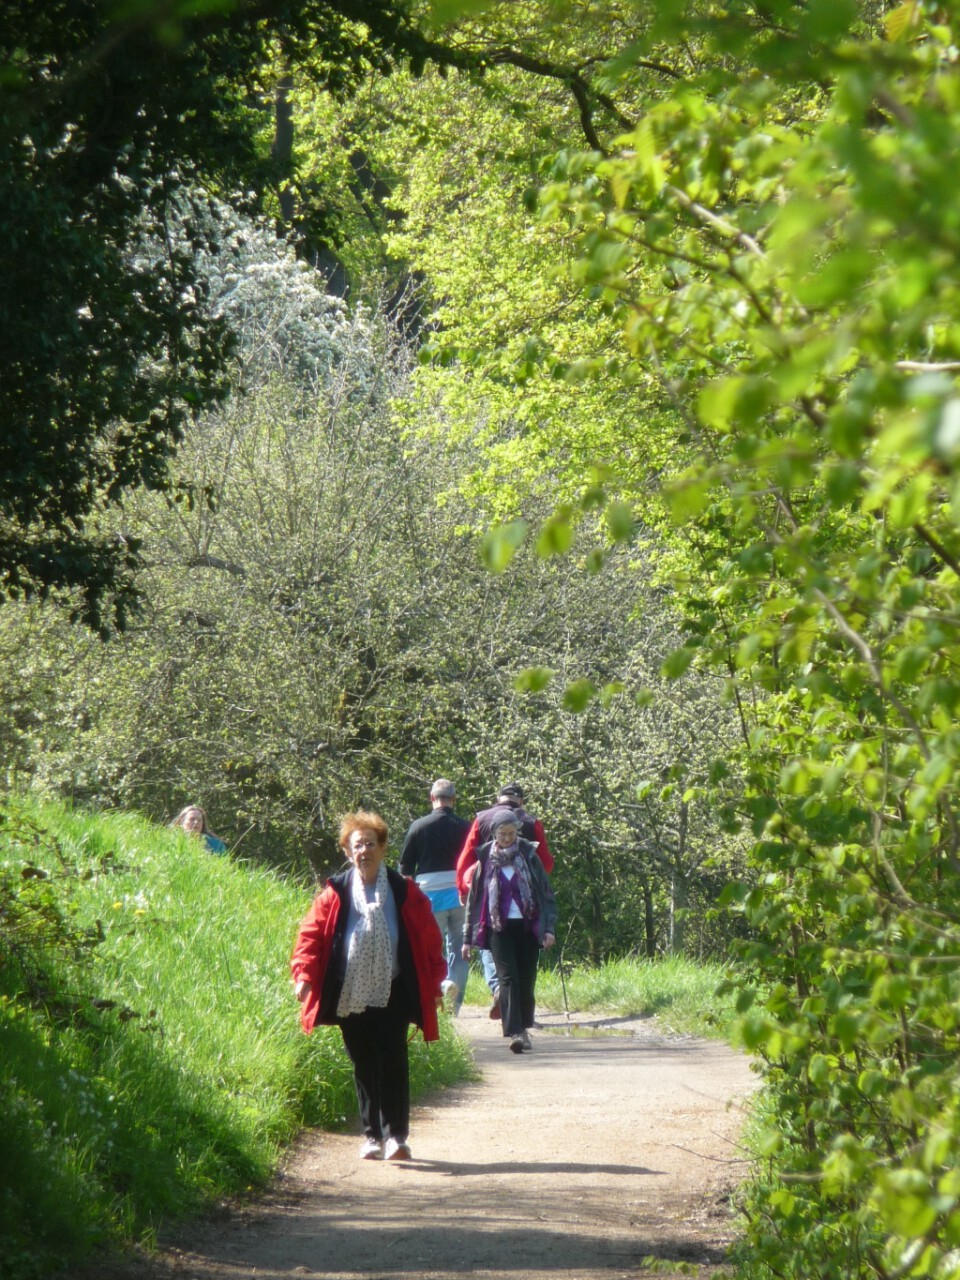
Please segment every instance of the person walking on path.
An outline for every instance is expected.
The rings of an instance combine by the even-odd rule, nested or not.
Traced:
[[[429,793],[432,811],[411,823],[402,845],[399,868],[403,875],[414,878],[417,884],[427,895],[446,947],[447,971],[443,984],[444,995],[452,1014],[456,1016],[460,1011],[470,966],[461,954],[464,918],[464,911],[456,885],[456,865],[471,823],[454,813],[456,787],[448,778],[434,780]]]
[[[554,859],[548,845],[542,821],[525,810],[523,789],[517,782],[502,785],[498,793],[496,805],[477,813],[469,830],[457,863],[457,886],[462,903],[466,901],[472,872],[471,867],[475,866],[478,848],[494,838],[490,823],[491,817],[506,805],[514,810],[519,822],[519,832],[525,839],[536,843],[538,855],[547,873],[553,873]],[[485,977],[493,999],[489,1015],[494,1021],[500,1017],[499,981],[491,951],[481,948],[480,957]]]
[[[339,1026],[353,1067],[358,1104],[365,1137],[359,1153],[362,1159],[410,1160],[408,1030],[411,1021],[419,1027],[427,1042],[439,1039],[437,1007],[442,999],[440,984],[446,971],[440,934],[427,896],[413,883],[385,865],[388,829],[381,815],[359,810],[341,819],[339,842],[353,867],[330,878],[301,923],[291,959],[291,972],[304,1031],[310,1033],[317,1024]]]
[[[463,938],[463,956],[468,959],[473,946],[491,950],[498,979],[503,1033],[512,1052],[519,1054],[533,1048],[528,1033],[534,1022],[536,977],[540,947],[548,948],[554,945],[557,925],[555,896],[534,843],[520,836],[516,811],[506,805],[489,816],[493,839],[479,848],[477,855],[478,868],[470,881]]]

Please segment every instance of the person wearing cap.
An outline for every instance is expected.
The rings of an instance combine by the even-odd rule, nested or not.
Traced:
[[[469,822],[455,814],[456,787],[448,778],[438,778],[432,784],[429,793],[431,812],[411,823],[403,841],[399,865],[401,873],[412,878],[428,898],[445,944],[447,959],[447,975],[442,985],[448,1007],[455,1017],[460,1011],[470,966],[461,953],[464,913],[456,883],[457,860],[470,826]]]
[[[519,834],[536,845],[536,851],[548,875],[554,868],[554,859],[548,845],[542,822],[524,808],[524,791],[518,782],[508,782],[499,788],[496,805],[478,812],[470,828],[457,861],[457,886],[461,901],[466,902],[472,870],[476,863],[478,848],[493,839],[490,821],[492,816],[505,806],[512,808],[519,822]],[[481,948],[480,957],[485,977],[493,999],[489,1013],[490,1019],[497,1020],[500,1016],[499,982],[493,957],[489,950]]]
[[[534,843],[522,837],[516,810],[504,805],[491,812],[488,821],[494,837],[477,850],[477,869],[471,879],[466,906],[462,953],[466,960],[474,947],[491,950],[498,978],[503,1035],[516,1055],[532,1048],[528,1030],[534,1025],[536,977],[540,947],[549,948],[555,944],[557,923],[556,902],[550,882]]]
[[[467,888],[465,877],[469,868],[476,860],[479,847],[493,838],[490,818],[505,806],[512,808],[518,821],[519,833],[526,839],[536,843],[538,855],[548,875],[554,870],[554,861],[541,820],[525,810],[524,793],[519,783],[512,782],[503,785],[498,791],[496,805],[477,813],[471,825],[457,861],[457,886],[463,895]]]

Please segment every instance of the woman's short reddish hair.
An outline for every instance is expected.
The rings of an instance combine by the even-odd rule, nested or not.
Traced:
[[[340,820],[339,845],[344,851],[348,851],[350,837],[355,830],[368,829],[374,832],[381,848],[387,844],[388,829],[384,820],[379,814],[369,811],[356,811],[342,816]]]

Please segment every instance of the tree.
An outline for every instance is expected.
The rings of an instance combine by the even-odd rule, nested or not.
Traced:
[[[0,391],[0,597],[68,593],[76,616],[97,629],[124,625],[137,596],[133,575],[140,556],[135,540],[116,538],[103,514],[139,486],[172,493],[169,464],[192,412],[221,398],[230,346],[225,326],[211,314],[193,262],[204,236],[190,217],[191,190],[203,183],[230,196],[283,181],[260,142],[277,45],[329,93],[346,94],[369,67],[387,71],[401,58],[422,66],[432,49],[402,4],[384,0],[236,3],[141,0],[114,13],[95,0],[53,0],[41,6],[15,0],[4,7],[0,54],[6,70],[0,90],[0,213],[4,235],[0,337],[5,355]],[[187,236],[175,247],[166,236],[175,203]]]

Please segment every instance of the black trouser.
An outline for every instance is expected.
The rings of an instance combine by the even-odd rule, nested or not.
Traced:
[[[535,986],[539,953],[539,944],[534,933],[529,930],[525,921],[520,919],[507,919],[501,932],[488,931],[487,940],[495,962],[498,977],[503,1036],[510,1037],[518,1035],[534,1024]]]
[[[367,1137],[380,1140],[390,1137],[406,1142],[409,1132],[409,1071],[407,1041],[409,1023],[402,987],[402,979],[394,978],[387,1008],[369,1008],[358,1014],[351,1014],[339,1020],[345,1047],[354,1068],[355,1085],[363,1130]]]

